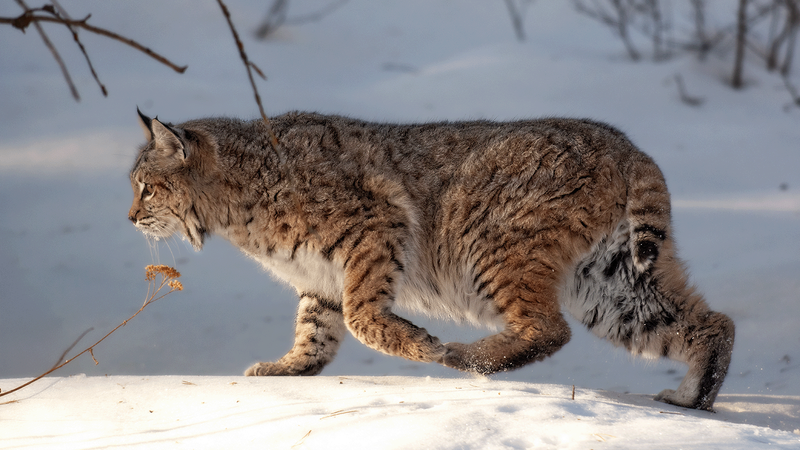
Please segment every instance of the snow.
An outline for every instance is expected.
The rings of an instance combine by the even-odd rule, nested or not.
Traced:
[[[654,403],[648,396],[575,388],[574,399],[571,386],[480,379],[382,376],[292,377],[259,378],[245,377],[174,376],[141,377],[137,376],[77,377],[49,378],[11,405],[2,405],[3,444],[11,448],[30,446],[41,448],[101,448],[135,446],[150,448],[215,448],[236,446],[242,448],[399,449],[418,448],[441,449],[523,449],[532,448],[583,449],[608,447],[622,449],[663,448],[710,449],[798,448],[799,435],[767,428],[760,416],[770,414],[769,422],[784,427],[798,421],[797,409],[800,397],[731,396],[720,400],[717,415]],[[759,424],[741,424],[744,418],[755,419]]]
[[[292,344],[295,296],[221,239],[212,239],[199,254],[175,238],[152,248],[125,218],[131,197],[127,173],[142,138],[134,108],[171,122],[218,114],[254,118],[258,112],[228,29],[214,2],[115,2],[113,6],[80,0],[65,5],[75,18],[92,12],[91,23],[118,31],[190,68],[182,76],[119,44],[80,33],[110,97],[102,98],[68,32],[46,27],[72,72],[83,100],[73,101],[57,67],[35,33],[0,27],[0,243],[0,389],[5,391],[46,370],[83,331],[94,328],[71,352],[85,348],[138,309],[145,294],[144,265],[157,262],[176,266],[186,289],[155,303],[95,349],[98,366],[87,355],[25,389],[0,399],[0,448],[105,448],[109,447],[406,448],[800,448],[800,133],[800,108],[791,107],[782,81],[753,62],[746,69],[748,88],[736,93],[723,83],[731,62],[714,54],[703,64],[688,56],[660,63],[630,62],[608,29],[574,13],[567,2],[535,2],[525,15],[527,41],[517,43],[503,2],[424,0],[397,2],[350,1],[320,22],[283,28],[269,41],[252,40],[252,31],[267,9],[263,1],[228,1],[250,57],[270,78],[257,84],[269,115],[299,109],[387,121],[564,116],[590,117],[617,125],[660,164],[672,191],[677,242],[694,280],[713,309],[729,314],[738,325],[733,361],[713,414],[664,405],[650,399],[663,388],[676,388],[686,368],[677,363],[640,361],[594,337],[572,320],[573,340],[547,361],[481,380],[445,368],[384,356],[348,338],[336,360],[319,377],[252,379],[238,376],[254,361],[278,359]],[[487,332],[408,315],[446,341],[470,341]],[[699,108],[680,103],[674,75],[680,73],[690,94],[705,99]],[[0,4],[0,17],[18,14],[14,4]],[[309,11],[327,3],[308,1],[301,6]]]

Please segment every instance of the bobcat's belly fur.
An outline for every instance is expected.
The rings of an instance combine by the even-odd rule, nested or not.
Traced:
[[[436,275],[429,273],[419,275],[424,270],[413,265],[407,271],[411,274],[399,281],[395,304],[399,309],[424,314],[435,318],[466,322],[476,326],[494,329],[502,327],[503,323],[502,318],[492,303],[474,289],[466,278],[456,279],[449,277],[429,283],[420,283],[415,280],[430,279]],[[340,298],[344,284],[344,270],[322,257],[317,253],[298,250],[293,259],[289,251],[267,257],[261,257],[245,252],[278,278],[292,285],[299,293],[316,292],[329,298]]]
[[[687,282],[685,270],[675,254],[671,233],[669,195],[662,175],[654,162],[611,126],[587,120],[549,119],[502,123],[484,121],[406,125],[375,124],[334,116],[294,113],[272,119],[280,145],[273,149],[260,121],[246,122],[222,118],[196,120],[173,126],[140,114],[149,142],[141,150],[130,176],[135,198],[128,217],[150,236],[163,237],[179,232],[198,250],[207,234],[219,234],[296,290],[300,298],[293,349],[278,361],[254,364],[246,375],[314,375],[333,359],[347,330],[366,345],[388,354],[480,373],[511,370],[549,356],[568,341],[571,333],[561,314],[562,306],[597,335],[640,355],[677,359],[690,367],[677,391],[664,390],[657,399],[683,406],[710,409],[726,375],[735,331],[729,317],[712,311]],[[400,309],[488,327],[500,331],[471,344],[445,343],[398,315]]]

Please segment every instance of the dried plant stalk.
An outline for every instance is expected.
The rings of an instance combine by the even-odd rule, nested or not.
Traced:
[[[89,353],[96,365],[99,364],[93,353],[94,348],[118,329],[124,326],[141,312],[149,305],[161,299],[172,292],[183,290],[183,286],[181,282],[176,279],[181,276],[179,272],[173,268],[165,265],[149,265],[145,267],[146,274],[145,278],[148,283],[148,291],[143,304],[136,312],[113,329],[92,345],[64,362],[55,366],[49,370],[29,381],[6,392],[0,392],[0,397],[10,394],[27,386],[35,382],[66,365],[85,353]],[[168,292],[160,293],[164,288],[169,288]]]

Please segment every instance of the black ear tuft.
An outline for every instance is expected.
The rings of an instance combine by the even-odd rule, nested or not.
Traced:
[[[137,105],[137,111],[140,121],[140,125],[145,133],[145,137],[147,141],[151,141],[153,138],[152,123],[152,119],[148,117],[141,112]]]

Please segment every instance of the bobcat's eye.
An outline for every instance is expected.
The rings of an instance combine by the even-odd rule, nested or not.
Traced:
[[[142,189],[142,198],[145,200],[150,200],[154,195],[155,191],[155,187],[149,184],[145,183],[144,182]]]

